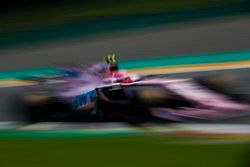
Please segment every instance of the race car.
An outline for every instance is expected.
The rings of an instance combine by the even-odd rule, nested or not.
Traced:
[[[80,67],[66,68],[62,69],[62,75],[52,78],[42,79],[42,83],[37,86],[38,90],[29,90],[27,94],[22,96],[21,100],[32,121],[118,121],[137,122],[160,121],[174,121],[181,122],[207,120],[207,121],[220,120],[248,115],[250,114],[250,106],[231,97],[222,93],[218,93],[217,89],[210,89],[205,81],[189,78],[171,78],[151,75],[150,77],[144,76],[144,77],[129,73],[128,71],[119,69],[114,54],[106,57],[106,62],[90,65],[84,68]],[[47,80],[54,82],[44,82]]]
[[[188,78],[181,79],[171,78],[146,77],[134,80],[130,80],[130,82],[123,82],[130,75],[126,74],[122,79],[120,78],[115,81],[114,78],[98,80],[93,80],[89,83],[77,83],[80,85],[73,84],[73,90],[62,86],[66,91],[59,93],[56,90],[54,85],[51,92],[45,91],[36,91],[26,96],[22,97],[24,103],[32,121],[124,121],[133,123],[158,121],[162,122],[167,121],[181,122],[198,121],[206,121],[223,120],[229,118],[241,117],[250,114],[250,105],[235,100],[228,96],[216,92],[202,85],[194,79]]]

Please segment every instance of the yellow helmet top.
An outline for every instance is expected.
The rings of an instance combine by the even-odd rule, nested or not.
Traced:
[[[115,64],[116,62],[116,56],[113,52],[113,54],[110,54],[105,57],[105,61],[109,64]]]

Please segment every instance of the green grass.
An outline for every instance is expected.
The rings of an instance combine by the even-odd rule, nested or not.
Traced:
[[[127,167],[131,166],[154,167],[164,167],[168,166],[173,167],[177,167],[181,166],[186,167],[239,167],[246,167],[249,165],[249,161],[247,162],[249,147],[247,144],[184,144],[170,143],[174,141],[182,141],[187,139],[177,137],[157,136],[136,136],[132,137],[121,137],[103,138],[81,139],[0,139],[0,167],[25,167],[29,166],[36,167],[53,167],[58,166],[62,167],[77,166],[90,166]]]

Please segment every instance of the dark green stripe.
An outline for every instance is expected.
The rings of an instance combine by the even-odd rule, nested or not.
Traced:
[[[35,77],[47,75],[57,75],[62,73],[62,71],[56,68],[50,67],[40,67],[42,68],[27,69],[23,69],[7,71],[1,71],[0,74],[0,80],[11,79],[29,79],[33,77]]]
[[[103,137],[113,137],[120,136],[137,135],[141,133],[139,132],[132,132],[128,131],[120,132],[109,132],[90,132],[82,130],[82,131],[73,130],[51,131],[18,131],[12,130],[14,131],[0,131],[0,138],[84,138]]]

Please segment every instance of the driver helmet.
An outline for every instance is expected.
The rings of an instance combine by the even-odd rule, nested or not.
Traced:
[[[116,56],[113,52],[113,54],[110,54],[105,57],[105,60],[106,62],[109,66],[109,70],[112,72],[117,72],[119,70],[116,60]]]

